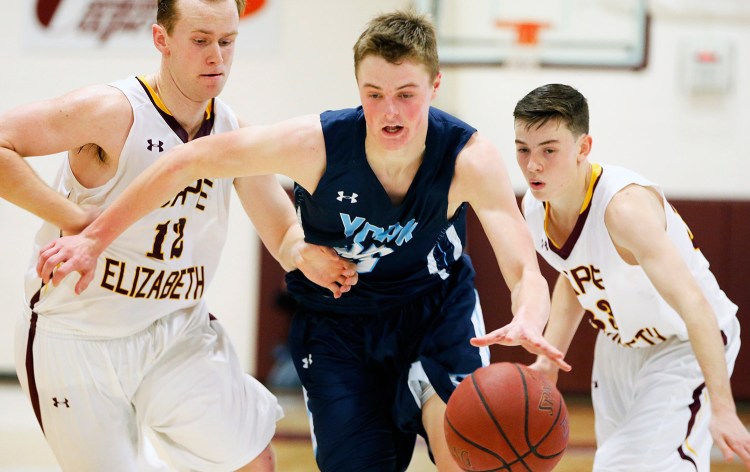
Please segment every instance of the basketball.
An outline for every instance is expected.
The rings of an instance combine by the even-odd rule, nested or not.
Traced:
[[[525,471],[542,472],[552,470],[562,457],[568,442],[569,429],[567,408],[561,393],[543,375],[521,364],[502,362],[480,368],[460,383],[449,399],[445,416],[445,432],[448,446],[455,460],[465,471]]]

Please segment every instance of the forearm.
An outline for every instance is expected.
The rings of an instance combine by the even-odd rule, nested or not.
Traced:
[[[304,242],[304,234],[302,228],[296,223],[289,227],[277,249],[276,253],[272,254],[280,264],[284,270],[288,272],[297,269],[300,256],[300,249]]]
[[[731,390],[723,343],[717,322],[709,304],[705,302],[697,303],[689,308],[690,312],[685,312],[683,317],[686,323],[689,338],[698,362],[703,373],[713,409],[735,411],[735,406]]]
[[[200,173],[198,166],[193,163],[192,152],[183,146],[178,146],[172,150],[145,170],[135,179],[128,186],[102,214],[91,223],[81,234],[95,241],[95,247],[100,252],[110,244],[123,232],[136,221],[155,209],[160,207],[178,192],[194,181]]]
[[[563,353],[567,353],[585,312],[578,301],[567,280],[564,276],[559,274],[552,293],[549,321],[544,332],[545,339]],[[557,371],[557,365],[544,356],[539,356],[537,363],[548,372]]]
[[[580,308],[556,309],[553,302],[550,314],[549,321],[544,332],[544,338],[552,345],[566,355],[585,312]],[[557,370],[555,363],[543,356],[539,356],[538,362],[548,365],[548,368]]]
[[[247,177],[235,178],[234,185],[238,196],[248,217],[252,222],[265,247],[287,272],[296,269],[299,255],[299,243],[303,243],[304,235],[297,218],[294,207],[287,193],[280,184],[275,175],[260,175]]]
[[[526,321],[538,326],[543,329],[548,320],[550,310],[549,293],[549,288],[545,279],[537,269],[528,268],[523,270],[522,276],[511,290],[511,309],[514,315],[521,317]]]
[[[0,148],[0,173],[3,177],[0,187],[0,197],[13,204],[30,212],[67,232],[77,232],[81,230],[86,222],[86,213],[80,207],[49,187],[19,155],[11,150]]]

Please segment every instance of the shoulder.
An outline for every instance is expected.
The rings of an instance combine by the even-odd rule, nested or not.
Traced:
[[[285,120],[276,125],[281,131],[289,133],[289,138],[306,143],[309,145],[320,143],[322,140],[322,128],[321,121],[318,115],[311,115],[304,115]]]
[[[129,100],[123,92],[117,88],[106,84],[102,84],[82,88],[71,92],[57,99],[61,109],[72,109],[82,118],[87,117],[91,120],[107,119],[106,127],[116,126],[121,123],[130,123],[132,119],[132,107]]]
[[[480,201],[484,201],[488,198],[494,198],[505,193],[510,189],[507,174],[503,160],[497,148],[490,140],[478,133],[474,133],[457,156],[452,187],[452,196],[455,200],[468,201],[474,206]]]
[[[57,112],[64,115],[74,113],[66,118],[73,119],[84,119],[92,115],[99,117],[111,114],[121,114],[131,109],[130,103],[126,96],[117,88],[104,84],[99,84],[76,89],[58,97],[33,104],[27,108]]]
[[[619,234],[637,232],[646,222],[653,221],[660,222],[664,214],[661,196],[656,188],[633,183],[624,187],[614,194],[606,208],[604,215],[605,224],[610,233]]]
[[[476,132],[474,132],[459,153],[456,162],[456,172],[464,173],[468,175],[475,176],[481,174],[502,163],[500,154],[496,146],[490,140]]]

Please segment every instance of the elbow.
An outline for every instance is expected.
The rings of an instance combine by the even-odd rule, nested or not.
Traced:
[[[202,153],[196,151],[193,145],[182,144],[177,146],[164,156],[164,173],[168,176],[178,177],[180,181],[183,181],[187,184],[206,174],[204,167],[206,166],[205,160],[201,158]]]

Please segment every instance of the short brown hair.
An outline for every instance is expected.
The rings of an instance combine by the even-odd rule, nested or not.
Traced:
[[[589,133],[589,110],[586,98],[577,90],[571,86],[560,84],[548,84],[539,87],[530,92],[517,103],[513,113],[515,120],[524,123],[527,129],[535,126],[539,128],[551,120],[557,120],[566,125],[575,137]]]
[[[372,19],[353,47],[354,57],[355,75],[361,62],[367,55],[376,55],[393,64],[398,64],[405,60],[409,59],[425,65],[432,79],[438,76],[439,70],[439,62],[435,29],[433,24],[426,16],[418,14],[410,10],[400,10],[392,13],[384,14]]]
[[[163,27],[164,27],[168,34],[171,34],[175,25],[179,19],[179,14],[177,4],[180,0],[158,0],[157,9],[157,23]],[[238,12],[240,16],[243,14],[246,4],[246,0],[234,0],[237,6]],[[224,1],[226,0],[200,0],[208,3],[215,2]]]

